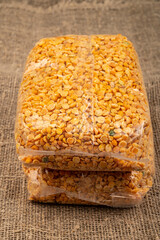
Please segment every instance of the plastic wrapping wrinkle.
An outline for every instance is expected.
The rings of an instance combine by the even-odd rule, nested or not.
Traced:
[[[94,204],[111,206],[116,207],[128,207],[136,205],[141,203],[145,195],[149,190],[152,185],[152,176],[150,172],[146,172],[144,173],[135,171],[130,173],[118,172],[89,172],[63,171],[59,170],[59,171],[48,169],[36,168],[32,168],[22,167],[28,179],[28,183],[29,199],[32,200],[42,202],[68,203],[89,204]]]
[[[122,171],[143,170],[150,161],[153,161],[153,136],[148,103],[140,67],[137,55],[131,42],[125,37],[121,35],[103,35],[81,36],[71,35],[40,40],[31,51],[28,57],[25,70],[19,92],[15,133],[17,151],[20,159],[23,163],[38,166],[48,167],[53,169],[68,170],[105,171]]]

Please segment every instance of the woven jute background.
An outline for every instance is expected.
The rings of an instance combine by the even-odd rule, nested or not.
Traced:
[[[5,240],[86,240],[110,240],[114,239],[119,240],[160,240],[160,197],[159,193],[160,189],[160,118],[160,51],[160,2],[155,0],[130,0],[86,1],[30,0],[22,1],[0,0],[0,239]],[[156,176],[153,187],[145,198],[142,205],[134,208],[126,209],[115,209],[107,207],[78,206],[43,204],[32,203],[27,200],[26,182],[21,169],[21,165],[17,158],[15,151],[14,134],[14,126],[16,110],[17,94],[23,71],[26,58],[30,50],[40,38],[68,34],[115,34],[120,33],[126,35],[134,44],[139,56],[150,105],[154,134],[156,158]]]

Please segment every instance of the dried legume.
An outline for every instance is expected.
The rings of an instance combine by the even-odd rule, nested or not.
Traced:
[[[16,129],[15,134],[17,151],[21,159],[27,163],[32,163],[27,157],[31,156],[60,155],[69,155],[68,160],[73,161],[74,157],[81,157],[87,160],[78,163],[79,169],[84,169],[84,165],[87,166],[87,170],[96,170],[100,168],[99,163],[101,158],[106,164],[101,164],[106,167],[103,170],[120,168],[122,170],[126,170],[126,166],[130,165],[129,169],[140,169],[144,168],[145,163],[150,160],[153,150],[150,146],[152,145],[152,131],[149,112],[148,102],[136,53],[131,42],[126,37],[119,35],[94,35],[92,36],[68,36],[43,39],[38,42],[29,55],[19,93]],[[108,163],[107,159],[117,163],[106,168]],[[93,165],[93,159],[95,155],[98,159],[98,165]],[[67,166],[76,169],[76,163],[69,164],[69,161]],[[61,162],[60,169],[63,169],[64,162]]]
[[[47,169],[35,168],[29,168],[23,167],[24,171],[28,178],[28,183],[29,199],[34,201],[47,202],[63,203],[67,204],[69,203],[76,204],[93,204],[106,205],[116,207],[126,207],[133,206],[139,204],[152,185],[152,177],[150,172],[117,172],[91,172],[63,171],[59,171]]]

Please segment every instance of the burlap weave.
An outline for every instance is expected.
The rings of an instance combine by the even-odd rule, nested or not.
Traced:
[[[160,240],[160,185],[159,181],[160,177],[160,136],[160,66],[159,62],[160,50],[160,2],[155,0],[112,0],[104,1],[100,0],[94,1],[80,1],[36,0],[17,1],[5,0],[0,0],[0,239],[5,240],[76,240],[110,240],[114,239],[119,240]],[[139,56],[143,72],[149,100],[155,140],[156,162],[156,177],[153,188],[149,192],[142,205],[135,208],[127,209],[114,209],[106,207],[72,206],[64,205],[35,204],[27,200],[26,182],[22,172],[21,165],[16,156],[14,140],[14,127],[17,97],[18,90],[21,79],[25,61],[29,51],[40,38],[68,34],[112,34],[121,33],[127,36],[134,44]]]

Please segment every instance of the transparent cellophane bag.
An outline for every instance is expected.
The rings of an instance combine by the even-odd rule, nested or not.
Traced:
[[[63,170],[104,171],[122,171],[143,170],[153,156],[153,144],[152,129],[147,98],[137,55],[131,42],[125,37],[121,35],[109,35],[75,36],[69,36],[57,37],[40,40],[29,54],[23,78],[19,92],[15,133],[17,151],[19,159],[28,166],[41,166],[47,168]]]
[[[27,167],[23,166],[23,170],[27,176],[28,181],[28,185],[29,199],[35,201],[48,203],[49,202],[63,204],[78,204],[99,205],[103,205],[115,207],[129,207],[137,205],[141,203],[144,197],[151,187],[153,182],[153,173],[151,169],[147,169],[143,172],[138,171],[128,172],[99,172],[90,171],[92,172],[83,171],[68,171],[48,169],[43,169],[40,167]]]

